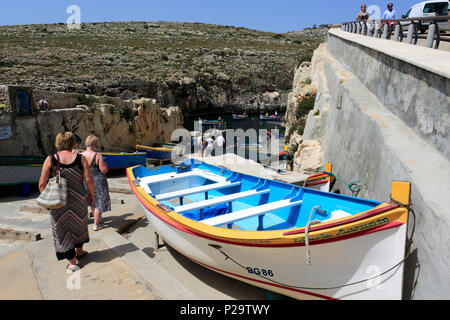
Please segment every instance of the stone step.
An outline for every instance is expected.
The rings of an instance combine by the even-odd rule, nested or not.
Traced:
[[[166,299],[173,300],[196,300],[200,299],[182,284],[163,268],[137,247],[126,239],[116,232],[110,232],[103,240],[128,266],[132,268],[141,276],[149,282],[158,290],[158,293]]]
[[[0,258],[1,271],[0,274],[0,300],[38,300],[42,299],[41,293],[35,276],[32,269],[32,262],[26,249],[17,249],[19,250],[14,250],[5,256]]]
[[[266,300],[267,291],[212,271],[190,260],[169,246],[165,244],[160,236],[158,244],[152,225],[148,223],[146,217],[131,227],[123,236],[136,246],[150,258],[170,274],[202,300]]]

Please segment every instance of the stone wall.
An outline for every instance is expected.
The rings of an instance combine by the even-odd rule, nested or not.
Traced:
[[[378,45],[381,39],[373,43],[369,37],[362,37],[363,42],[351,40],[358,39],[362,36],[347,33],[337,29],[329,32],[328,44],[329,52],[359,79],[381,103],[408,125],[415,133],[432,144],[445,156],[450,159],[450,83],[449,74],[445,72],[445,65],[449,66],[450,53],[411,45],[401,44],[403,46],[409,47],[407,52],[403,53],[401,48],[390,47],[391,42],[383,46]]]
[[[314,54],[311,77],[320,97],[316,102],[315,109],[309,114],[303,138],[320,141],[324,154],[324,162],[332,163],[334,172],[346,182],[360,180],[362,187],[359,197],[389,202],[392,180],[410,181],[412,186],[411,198],[417,221],[410,216],[409,227],[409,237],[415,224],[411,254],[405,264],[404,299],[450,299],[450,234],[450,218],[448,209],[450,205],[450,164],[444,138],[448,140],[446,132],[436,128],[449,128],[448,91],[435,89],[448,87],[448,77],[443,80],[443,70],[435,74],[430,67],[416,66],[420,71],[411,66],[398,68],[406,60],[397,57],[402,54],[410,56],[419,51],[435,58],[439,52],[384,40],[352,35],[352,41],[335,29],[329,33],[328,43],[319,47]],[[399,60],[392,64],[395,76],[387,77],[385,71],[377,72],[378,68],[389,71],[385,61],[396,57],[386,57],[385,46],[389,46]],[[429,112],[428,108],[439,114],[427,117],[434,128],[428,137],[421,126],[423,120]],[[430,89],[417,88],[424,97],[409,101],[415,89],[410,87],[413,82]],[[351,195],[346,185],[338,180],[334,190],[340,189],[341,193]],[[397,106],[399,110],[392,110],[394,103],[389,103],[394,97],[405,102]],[[373,52],[375,44],[383,48],[383,54]],[[369,47],[364,44],[370,40],[376,42]],[[391,88],[395,88],[396,94],[390,94]],[[351,64],[352,59],[360,62]]]

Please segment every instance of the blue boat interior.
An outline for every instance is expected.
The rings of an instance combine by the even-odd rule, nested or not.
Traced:
[[[179,166],[165,166],[153,168],[137,167],[133,169],[133,173],[138,181],[144,178],[164,174],[178,174],[190,172],[195,169],[203,170],[226,179],[227,184],[218,182],[200,175],[192,175],[176,178],[169,178],[146,185],[146,189],[150,190],[149,194],[163,204],[187,218],[214,226],[241,230],[256,231],[282,230],[303,227],[310,221],[323,222],[346,217],[370,210],[378,206],[381,202],[325,192],[292,185],[277,181],[261,179],[257,177],[237,173],[201,162],[197,160],[187,159]]]

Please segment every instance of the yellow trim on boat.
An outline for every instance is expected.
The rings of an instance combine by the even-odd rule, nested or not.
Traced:
[[[396,181],[392,181],[392,190],[391,199],[395,201],[404,205],[409,205],[410,203],[410,192],[411,186],[409,182]]]
[[[134,155],[142,155],[147,154],[144,152],[125,152],[121,153],[111,152],[98,152],[102,155],[115,156]],[[86,150],[78,149],[76,150],[80,153],[85,151]]]
[[[296,228],[287,230],[261,231],[247,231],[221,228],[209,226],[185,217],[173,211],[166,212],[159,207],[160,202],[153,198],[138,185],[134,184],[135,178],[132,171],[134,167],[129,167],[127,171],[131,187],[144,205],[162,217],[176,225],[187,230],[220,240],[237,242],[244,244],[259,244],[286,245],[298,243],[304,241],[304,228]],[[408,210],[403,207],[398,207],[391,210],[360,220],[353,221],[343,225],[331,226],[337,222],[345,220],[350,218],[344,218],[313,226],[316,228],[320,226],[329,224],[331,227],[315,231],[311,230],[309,234],[311,241],[336,238],[360,231],[396,222],[403,224],[407,223],[408,215]],[[292,235],[283,235],[288,231],[299,231],[299,233]],[[383,203],[372,210],[390,206],[386,203]],[[354,218],[362,216],[368,211],[351,216]]]
[[[136,149],[141,149],[154,151],[167,152],[171,152],[174,150],[170,149],[157,147],[151,147],[139,145],[136,145]]]
[[[130,156],[135,155],[143,155],[147,153],[143,152],[138,152],[130,153],[132,152],[116,153],[100,152],[101,155],[117,156],[121,156],[130,155]]]

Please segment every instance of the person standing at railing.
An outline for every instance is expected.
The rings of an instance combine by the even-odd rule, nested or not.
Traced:
[[[387,9],[384,13],[382,17],[382,20],[395,20],[396,18],[396,13],[394,9],[393,8],[393,3],[389,3],[387,6]],[[391,21],[389,21],[387,22],[390,28],[391,32],[392,32],[394,28],[394,23]]]
[[[366,10],[366,6],[367,5],[363,4],[361,6],[361,11],[357,14],[356,21],[367,22],[369,18],[369,14]]]

